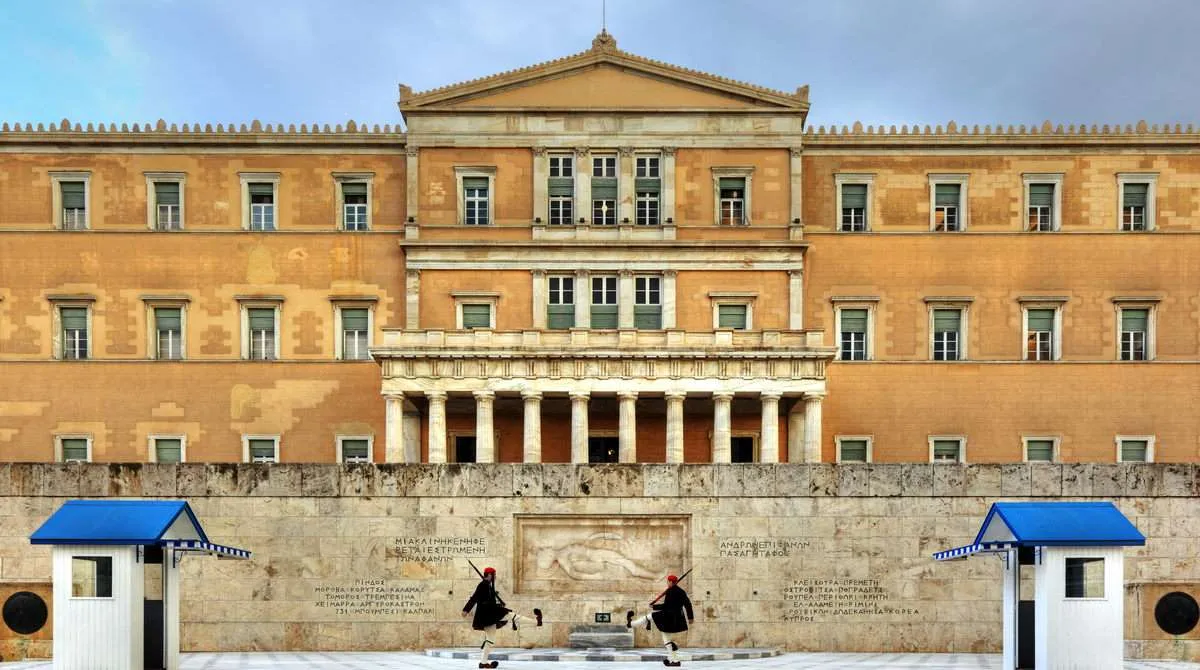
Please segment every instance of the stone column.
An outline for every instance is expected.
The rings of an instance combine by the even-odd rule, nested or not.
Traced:
[[[592,159],[589,147],[580,147],[576,149],[575,190],[575,205],[573,213],[575,225],[579,225],[580,218],[585,219],[585,224],[590,222],[592,214],[591,191]]]
[[[533,213],[535,220],[540,219],[542,224],[548,223],[548,185],[549,163],[546,147],[542,146],[532,148],[533,158]]]
[[[803,330],[803,271],[798,269],[789,271],[789,329],[794,330]]]
[[[404,226],[406,239],[417,239],[419,232],[417,219],[419,215],[419,162],[419,148],[415,146],[406,146],[406,210]]]
[[[661,179],[661,215],[664,225],[669,218],[673,221],[670,225],[675,226],[675,195],[676,147],[663,147],[662,152]]]
[[[493,415],[495,392],[488,390],[478,390],[473,392],[476,402],[476,462],[483,463],[495,463],[496,459],[493,420]]]
[[[761,405],[760,463],[779,463],[779,436],[778,432],[779,416],[779,404],[782,394],[773,391],[760,394]]]
[[[618,328],[625,329],[635,328],[635,316],[634,312],[635,292],[634,276],[632,271],[623,270],[618,273]]]
[[[802,223],[802,189],[803,185],[802,170],[802,148],[793,146],[789,151],[790,156],[789,185],[790,189],[788,226],[800,227]]]
[[[446,406],[447,393],[443,391],[427,391],[425,395],[428,401],[428,463],[447,463]]]
[[[590,273],[586,270],[577,270],[575,274],[575,291],[574,295],[575,303],[575,328],[590,328],[590,316],[591,296]]]
[[[821,404],[825,393],[809,393],[804,395],[804,462],[813,463],[821,462],[822,439],[821,430]]]
[[[798,398],[793,404],[788,414],[788,463],[805,463],[804,444],[804,403],[803,399]]]
[[[731,403],[735,393],[727,391],[713,392],[714,413],[712,463],[731,463]]]
[[[536,269],[532,271],[532,284],[531,288],[532,302],[533,328],[539,330],[547,328],[548,313],[547,315],[548,304],[547,279],[545,270]]]
[[[684,459],[684,401],[687,393],[683,391],[670,391],[665,393],[667,408],[666,447],[666,463],[682,463]]]
[[[540,404],[542,397],[542,392],[534,390],[524,390],[521,394],[524,401],[523,460],[527,463],[540,463],[542,459],[541,428],[541,419]]]
[[[420,270],[406,270],[406,277],[405,328],[411,330],[419,329],[420,279]]]
[[[629,226],[633,224],[634,216],[634,170],[633,149],[629,147],[620,147],[618,154],[618,200],[617,204],[618,210],[617,214],[618,228],[622,225]],[[624,223],[628,218],[629,224]]]
[[[396,392],[385,394],[385,412],[386,422],[385,426],[386,434],[384,463],[405,463],[404,417],[403,412],[404,394]]]
[[[677,271],[673,270],[665,270],[663,273],[661,299],[662,303],[662,325],[663,329],[672,329],[676,328],[676,285]]]
[[[636,444],[636,403],[638,396],[638,391],[621,391],[617,393],[619,400],[619,463],[637,463]]]
[[[571,462],[576,463],[587,463],[589,454],[588,449],[588,402],[591,394],[586,391],[570,391],[569,396],[571,403]]]

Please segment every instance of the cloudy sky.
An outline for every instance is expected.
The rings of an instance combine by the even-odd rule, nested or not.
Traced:
[[[0,121],[146,122],[163,118],[170,122],[340,122],[397,123],[396,84],[404,82],[418,91],[584,51],[601,25],[600,0],[0,0]],[[938,124],[953,119],[962,124],[1035,124],[1047,119],[1057,123],[1200,122],[1200,0],[607,0],[608,28],[624,51],[789,92],[802,83],[811,85],[811,123]]]

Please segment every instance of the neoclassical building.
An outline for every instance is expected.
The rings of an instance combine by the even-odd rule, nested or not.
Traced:
[[[1,124],[0,140],[0,460],[374,462],[845,462],[1197,461],[1200,430],[1190,411],[1200,393],[1200,275],[1194,271],[1200,218],[1200,134],[1181,126],[811,127],[808,87],[777,91],[635,56],[602,31],[584,53],[419,94],[400,85],[401,126],[217,124]]]

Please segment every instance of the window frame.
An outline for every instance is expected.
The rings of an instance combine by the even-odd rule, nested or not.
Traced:
[[[732,225],[750,226],[753,220],[752,213],[753,176],[756,169],[752,166],[714,166],[710,169],[712,174],[713,216],[713,225],[718,226],[723,226],[721,212],[720,178],[744,178],[744,190],[742,199],[743,209],[741,222]]]
[[[1087,601],[1097,602],[1109,600],[1108,575],[1109,564],[1105,556],[1085,556],[1077,554],[1063,557],[1063,571],[1062,575],[1063,583],[1063,600],[1070,602]],[[1073,560],[1092,561],[1100,561],[1102,569],[1099,581],[1103,594],[1099,596],[1068,596],[1068,582],[1067,577],[1068,563]],[[1084,584],[1086,590],[1086,580]]]
[[[242,229],[249,232],[274,232],[280,230],[281,214],[279,191],[281,176],[280,172],[238,172],[241,187],[242,201]],[[253,183],[272,183],[272,228],[254,229],[252,225],[252,207],[249,186]]]
[[[750,332],[755,330],[754,313],[754,307],[758,296],[758,292],[713,291],[708,294],[710,299],[712,316],[712,327],[714,331]],[[746,315],[745,329],[725,328],[720,327],[720,309],[721,305],[740,305],[745,307]]]
[[[1151,232],[1157,229],[1156,210],[1157,181],[1158,173],[1116,173],[1117,189],[1117,230],[1121,232]],[[1128,230],[1124,228],[1125,188],[1126,184],[1145,184],[1147,188],[1147,200],[1144,215],[1144,228],[1140,230]]]
[[[93,360],[94,356],[94,308],[95,298],[87,296],[55,297],[51,295],[50,300],[52,307],[52,354],[55,360],[70,361]],[[67,357],[67,348],[66,333],[64,329],[62,312],[63,308],[81,308],[86,310],[86,350],[83,357]]]
[[[335,187],[335,196],[337,207],[335,214],[335,229],[345,232],[367,232],[372,230],[373,218],[373,196],[375,172],[334,172],[332,175]],[[363,228],[348,228],[346,224],[346,206],[344,188],[346,184],[362,184],[366,186],[365,220]]]
[[[590,196],[587,213],[590,225],[607,228],[618,226],[621,197],[622,168],[619,152],[613,151],[599,151],[590,153],[589,188]],[[613,179],[616,183],[616,194],[614,198],[597,198],[595,192],[595,179]],[[598,207],[597,203],[607,203],[611,201],[611,209],[606,205],[599,205],[601,216],[597,216]],[[596,174],[598,166],[603,174]],[[610,166],[612,174],[608,174]]]
[[[184,463],[188,462],[186,457],[187,451],[187,436],[183,434],[152,433],[147,436],[148,462],[155,463],[159,463],[157,448],[157,440],[176,439],[180,441],[180,459],[179,463]]]
[[[264,463],[279,464],[281,455],[281,436],[278,434],[242,434],[242,463]],[[251,459],[250,441],[269,440],[273,442],[274,450],[273,460],[269,461],[255,461]]]
[[[834,436],[835,442],[835,463],[873,463],[873,435],[839,435]],[[843,459],[842,454],[842,450],[843,442],[850,442],[850,441],[867,443],[863,461],[848,461]]]
[[[876,325],[876,312],[879,300],[877,297],[837,297],[830,299],[833,304],[835,329],[834,334],[837,350],[834,360],[838,362],[863,362],[875,360],[874,341],[874,332]],[[867,309],[867,329],[864,346],[864,359],[846,359],[842,357],[842,313],[843,309]]]
[[[374,463],[373,457],[374,435],[337,435],[335,438],[335,443],[336,463],[340,464],[357,463]],[[357,459],[351,461],[345,460],[344,449],[344,442],[351,440],[358,441],[362,440],[367,442],[367,455],[365,460]]]
[[[281,360],[281,331],[283,299],[251,298],[249,299],[239,299],[239,306],[241,322],[241,360],[273,362]],[[252,334],[249,321],[249,309],[266,309],[274,309],[273,353],[271,358],[251,358],[252,348],[251,343]]]
[[[64,432],[54,434],[55,463],[80,462],[90,463],[94,462],[94,442],[93,435],[89,433]],[[75,459],[71,461],[64,461],[64,449],[63,440],[76,440],[78,439],[84,440],[86,444],[86,460],[82,461]]]
[[[761,435],[759,431],[730,431],[730,462],[737,464],[754,464],[761,463]],[[751,461],[737,461],[733,460],[733,439],[740,439],[748,438],[752,441]],[[710,442],[712,440],[710,431]]]
[[[872,205],[875,190],[874,186],[875,174],[871,173],[837,173],[834,175],[835,181],[835,230],[840,233],[858,233],[873,232],[872,220],[874,213]],[[863,214],[863,228],[859,230],[848,230],[843,227],[843,188],[847,185],[866,185],[866,201]]]
[[[633,156],[633,175],[634,225],[645,228],[662,225],[663,219],[664,160],[661,152],[635,152]],[[639,179],[646,180],[656,180],[658,184],[658,190],[653,192],[638,190],[637,183]],[[650,174],[652,167],[654,174]]]
[[[454,166],[456,186],[457,210],[457,223],[461,226],[484,227],[497,225],[495,217],[495,186],[497,170],[496,166]],[[487,222],[483,224],[475,223],[467,224],[466,192],[464,182],[465,178],[486,178],[488,182],[487,207]]]
[[[1062,359],[1063,313],[1067,298],[1020,298],[1022,331],[1021,348],[1021,360],[1029,362],[1054,362]],[[1046,359],[1030,358],[1029,353],[1029,338],[1030,332],[1028,320],[1030,310],[1039,310],[1042,309],[1054,309],[1054,316],[1053,331],[1050,342],[1051,348],[1050,357]]]
[[[1116,452],[1116,463],[1151,463],[1155,462],[1156,441],[1156,435],[1117,434],[1114,439]],[[1146,453],[1144,461],[1124,461],[1122,443],[1126,441],[1142,441],[1146,442]]]
[[[1125,363],[1140,363],[1156,360],[1157,311],[1158,299],[1136,298],[1113,298],[1116,316],[1115,328],[1116,332],[1116,360]],[[1144,309],[1147,313],[1147,321],[1144,346],[1144,359],[1126,359],[1122,357],[1123,349],[1123,312],[1127,309]]]
[[[576,316],[576,303],[578,299],[577,287],[580,279],[574,274],[547,274],[545,287],[546,323],[546,330],[567,330],[578,327]],[[565,329],[551,327],[551,317],[550,310],[554,307],[565,307],[570,305],[571,321],[572,325]],[[562,302],[564,291],[562,280],[570,280],[571,284],[570,291],[572,299],[570,303]],[[557,280],[559,284],[557,291],[560,302],[556,303],[552,301],[556,292],[551,283]]]
[[[551,151],[547,153],[546,174],[547,202],[547,225],[556,227],[573,226],[575,222],[576,209],[575,204],[578,190],[577,157],[574,152]],[[551,181],[556,179],[571,180],[571,195],[553,195],[549,192]],[[570,171],[569,175],[562,175],[564,168]],[[555,211],[555,205],[559,205],[557,215]],[[556,163],[559,174],[555,176]],[[564,204],[568,211],[562,212]]]
[[[1027,463],[1057,463],[1061,462],[1060,450],[1061,438],[1055,435],[1029,434],[1031,435],[1021,435],[1022,445],[1022,462]],[[1051,460],[1047,461],[1034,460],[1030,460],[1028,451],[1030,442],[1051,442]]]
[[[967,464],[967,437],[964,435],[928,435],[928,450],[929,462],[932,464],[942,464],[951,463],[961,465]],[[953,441],[958,442],[958,460],[952,462],[935,460],[935,443]]]
[[[111,554],[98,554],[95,550],[87,554],[71,554],[71,587],[67,596],[70,601],[115,601],[117,596],[115,587],[116,576],[113,564],[115,557]],[[102,559],[107,562],[108,569],[108,581],[109,591],[108,595],[77,596],[74,589],[75,583],[74,575],[75,561],[80,560],[93,560]],[[99,561],[97,561],[97,582],[100,582],[98,569]]]
[[[52,190],[52,219],[55,230],[66,231],[76,231],[92,230],[91,215],[91,170],[61,171],[49,171]],[[62,182],[84,182],[84,220],[82,228],[76,227],[69,228],[65,227],[66,218],[64,210],[61,186]]]
[[[476,328],[471,330],[495,330],[497,318],[498,304],[501,294],[497,292],[485,291],[455,291],[450,293],[454,301],[456,317],[456,330],[465,330],[464,324],[463,309],[464,304],[488,304],[490,312],[489,317],[489,327],[485,328]]]
[[[186,225],[186,172],[144,172],[147,189],[147,226],[149,230],[160,232],[178,232],[184,230]],[[164,228],[159,225],[157,194],[156,183],[176,183],[179,190],[178,219],[178,228]]]
[[[1062,199],[1063,195],[1064,173],[1022,173],[1023,185],[1023,198],[1024,206],[1022,210],[1021,228],[1022,232],[1061,232],[1062,218]],[[1029,229],[1030,187],[1035,184],[1052,184],[1054,188],[1054,196],[1050,221],[1050,231],[1034,231]]]
[[[969,310],[972,299],[960,298],[928,298],[924,300],[927,305],[928,360],[939,363],[948,363],[961,362],[970,360],[968,352]],[[954,359],[935,359],[935,353],[936,349],[935,314],[937,310],[956,310],[960,313],[957,349],[958,357]]]
[[[964,232],[968,230],[969,220],[969,174],[961,173],[929,173],[928,178],[929,220],[929,231],[943,233]],[[942,184],[959,186],[959,196],[956,214],[957,220],[955,230],[938,230],[937,224],[936,186]]]
[[[369,353],[369,348],[374,347],[374,313],[376,305],[374,301],[334,300],[333,305],[335,322],[337,326],[334,347],[336,360],[360,362],[374,360]],[[343,321],[343,311],[347,309],[364,309],[367,313],[366,345],[368,352],[365,358],[347,358],[345,350],[345,336],[346,332]]]
[[[146,359],[151,360],[171,361],[187,359],[187,339],[188,320],[187,307],[190,302],[189,298],[185,296],[141,296],[145,307],[147,344]],[[180,309],[179,358],[165,358],[160,355],[156,311],[161,308],[168,309]]]

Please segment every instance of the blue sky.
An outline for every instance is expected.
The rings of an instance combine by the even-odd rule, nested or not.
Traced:
[[[584,51],[601,25],[601,0],[59,0],[0,0],[0,122],[150,122],[322,122],[398,123],[397,83],[407,83],[418,91]],[[952,119],[966,124],[1109,123],[1199,123],[1200,0],[608,0],[608,27],[625,51],[790,92],[801,83],[811,85],[810,123],[938,124]]]

